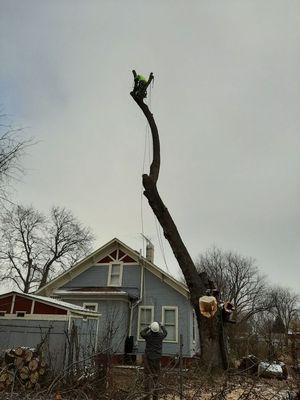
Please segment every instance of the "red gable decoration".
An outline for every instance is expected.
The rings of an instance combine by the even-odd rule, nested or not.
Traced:
[[[105,264],[118,261],[122,261],[124,263],[136,263],[136,261],[127,254],[120,250],[116,250],[112,252],[112,253],[98,261],[97,263],[101,263]]]

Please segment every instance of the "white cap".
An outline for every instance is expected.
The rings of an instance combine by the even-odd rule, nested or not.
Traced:
[[[159,332],[160,327],[159,326],[158,322],[152,322],[150,326],[151,331],[155,333],[158,332]]]

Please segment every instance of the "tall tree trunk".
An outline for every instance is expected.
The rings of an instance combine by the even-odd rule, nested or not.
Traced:
[[[224,335],[223,326],[218,316],[210,320],[202,316],[199,309],[199,297],[205,294],[211,283],[206,274],[199,275],[192,259],[186,247],[168,210],[162,200],[157,189],[157,181],[159,176],[160,164],[160,144],[158,130],[154,118],[147,105],[143,101],[144,97],[135,85],[134,89],[130,94],[143,112],[150,126],[153,143],[153,159],[150,168],[150,174],[144,174],[142,178],[144,189],[144,194],[147,199],[149,204],[163,229],[164,235],[168,241],[182,271],[189,289],[191,301],[197,317],[199,331],[202,362],[209,368],[220,367],[226,369],[228,366],[226,350],[224,348]],[[146,87],[148,87],[154,77],[151,73]],[[133,71],[135,79],[137,74]]]
[[[39,288],[37,289],[41,289],[44,285],[45,286],[48,280],[50,269],[50,268],[54,261],[54,259],[48,261],[43,268],[42,272],[42,276],[40,281]]]

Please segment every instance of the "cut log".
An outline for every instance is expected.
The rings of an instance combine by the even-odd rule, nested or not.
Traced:
[[[39,365],[39,360],[38,358],[34,358],[28,363],[28,367],[31,372],[32,372],[36,371]]]
[[[32,384],[36,384],[38,382],[39,378],[39,372],[37,371],[33,372],[30,375],[30,381]]]
[[[15,348],[17,349],[10,349],[3,352],[4,360],[4,370],[1,371],[0,380],[0,391],[10,386],[16,377],[17,381],[24,387],[29,390],[37,387],[39,379],[46,374],[46,364],[45,360],[40,358],[36,350],[32,348],[20,347]]]
[[[21,357],[16,357],[14,360],[14,365],[15,365],[18,370],[19,368],[19,370],[23,368],[24,364],[24,359]]]
[[[22,347],[17,347],[14,351],[15,355],[19,357],[22,357],[25,351],[26,350]]]
[[[11,373],[7,373],[7,377],[5,383],[5,384],[7,387],[11,385],[13,383],[14,379],[14,375]]]
[[[199,305],[201,314],[207,318],[212,318],[215,314],[217,312],[218,306],[216,298],[213,296],[203,296],[199,298]]]
[[[30,373],[30,371],[28,367],[26,366],[24,366],[20,371],[20,377],[22,380],[26,380],[29,379]]]
[[[26,382],[25,387],[27,390],[28,390],[32,389],[34,385],[32,384],[30,380]]]
[[[26,348],[24,357],[26,362],[29,363],[32,359],[34,357],[34,353],[31,349],[27,349]]]

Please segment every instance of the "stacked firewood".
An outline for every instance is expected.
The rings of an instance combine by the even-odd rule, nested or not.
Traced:
[[[4,354],[4,358],[2,366],[0,370],[0,392],[10,387],[13,383],[17,385],[21,384],[26,389],[34,389],[39,385],[46,372],[46,362],[41,357],[35,349],[22,347],[19,347],[7,350]]]

